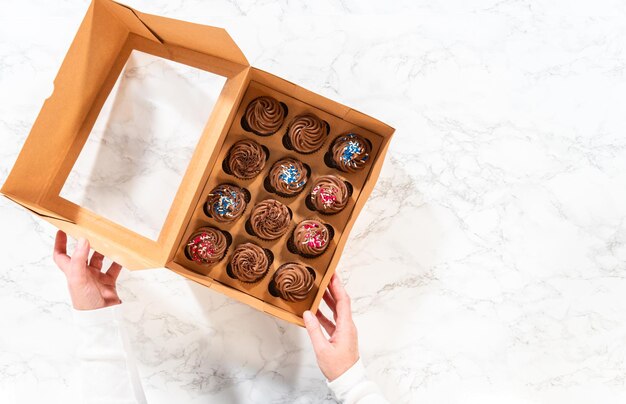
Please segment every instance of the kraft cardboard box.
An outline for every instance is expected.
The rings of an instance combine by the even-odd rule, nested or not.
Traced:
[[[165,267],[181,275],[272,315],[302,326],[302,313],[308,309],[316,311],[340,257],[353,224],[376,183],[394,129],[375,119],[252,66],[225,30],[143,13],[109,0],[93,0],[54,82],[54,92],[45,102],[6,181],[0,190],[2,194],[75,238],[88,237],[93,248],[131,270]],[[153,241],[60,196],[61,190],[88,137],[102,107],[133,49],[226,77],[226,82],[202,133],[157,239]],[[309,260],[291,253],[285,248],[288,234],[272,242],[264,242],[245,233],[242,220],[226,226],[215,225],[203,212],[202,206],[211,189],[224,181],[247,187],[252,196],[251,205],[267,198],[274,198],[288,205],[293,213],[293,225],[304,219],[318,218],[332,226],[335,234],[328,249],[322,256]],[[284,199],[268,192],[262,184],[272,161],[289,156],[295,157],[312,167],[311,179],[323,174],[335,174],[347,179],[354,188],[349,205],[337,216],[320,216],[305,207],[308,188],[295,198]],[[281,139],[290,118],[305,112],[313,112],[329,123],[331,130],[322,151],[309,155],[299,155],[283,147]],[[267,276],[257,284],[246,285],[227,276],[225,267],[236,244],[251,240],[272,251],[275,258]],[[229,146],[242,138],[252,138],[268,148],[271,156],[264,170],[257,178],[239,183],[220,169]],[[373,143],[368,168],[357,173],[340,172],[324,163],[323,152],[334,138],[348,132],[358,133]],[[295,303],[285,301],[271,294],[267,288],[272,275],[280,263],[299,261],[315,269],[315,286],[306,300]],[[186,258],[183,251],[188,237],[201,226],[216,226],[232,235],[233,242],[225,258],[213,268],[203,268]],[[289,110],[284,127],[275,135],[262,138],[246,131],[241,124],[241,117],[248,103],[259,95],[271,96],[287,105]]]

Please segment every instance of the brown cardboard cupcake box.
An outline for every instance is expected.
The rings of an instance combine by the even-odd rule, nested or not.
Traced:
[[[76,238],[87,237],[92,247],[130,270],[165,267],[199,283],[282,319],[302,325],[302,314],[307,308],[315,312],[337,264],[351,228],[376,182],[394,129],[377,120],[261,70],[251,67],[243,54],[225,30],[142,13],[110,0],[93,0],[54,82],[54,92],[46,101],[1,191],[3,195],[26,208]],[[61,197],[60,192],[88,137],[102,107],[133,49],[224,76],[226,81],[187,168],[157,240],[151,240]],[[292,226],[306,218],[317,218],[333,227],[335,234],[327,251],[318,258],[307,259],[291,253],[285,246],[290,232],[277,240],[266,242],[247,234],[243,226],[254,204],[266,198],[273,198],[286,204],[293,212]],[[349,205],[338,215],[324,216],[310,210],[304,205],[312,180],[324,174],[335,174],[349,181],[354,189]],[[274,261],[267,276],[255,284],[244,284],[226,275],[226,266],[234,248],[245,241],[252,241],[274,252]],[[288,150],[282,145],[282,137],[291,119],[303,112],[312,112],[330,124],[330,134],[321,151],[307,155]],[[355,132],[372,142],[369,165],[359,173],[343,173],[326,165],[322,157],[334,138],[348,132]],[[292,261],[301,262],[315,270],[315,285],[307,299],[296,303],[290,303],[272,295],[267,288],[273,273],[280,264]],[[228,224],[217,223],[203,213],[203,204],[209,192],[219,183],[232,183],[249,189],[252,198],[243,218]],[[188,237],[201,226],[214,226],[230,233],[233,241],[225,258],[211,269],[200,266],[186,258],[183,250]],[[267,191],[262,183],[272,163],[286,156],[295,157],[311,167],[311,177],[304,191],[294,198],[283,198]],[[252,180],[240,180],[223,172],[222,162],[230,146],[242,138],[252,139],[269,148],[270,156],[264,171]],[[270,95],[288,106],[288,115],[281,129],[272,136],[262,137],[246,131],[241,127],[241,118],[249,102],[260,95]]]

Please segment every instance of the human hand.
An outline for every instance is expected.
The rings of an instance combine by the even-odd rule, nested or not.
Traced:
[[[114,261],[106,272],[101,272],[104,256],[95,250],[88,264],[90,248],[88,240],[82,238],[78,240],[72,257],[67,256],[67,236],[63,231],[59,230],[56,235],[53,257],[55,263],[62,270],[66,277],[73,307],[78,310],[92,310],[115,305],[121,303],[116,290],[116,281],[122,267]]]
[[[337,275],[333,274],[328,288],[322,297],[333,313],[335,323],[328,319],[322,312],[318,310],[315,317],[310,311],[305,311],[303,315],[306,328],[310,337],[320,370],[329,381],[333,381],[353,366],[359,359],[357,330],[352,318],[350,299]],[[329,338],[324,335],[320,325],[326,330]]]

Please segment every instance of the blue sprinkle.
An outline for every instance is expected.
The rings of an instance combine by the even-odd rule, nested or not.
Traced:
[[[225,195],[223,191],[218,191],[216,195],[219,195],[219,199],[214,203],[214,208],[216,212],[220,215],[226,215],[236,209],[238,205],[235,201],[236,201],[236,193],[231,190],[230,195]]]
[[[300,175],[299,171],[292,163],[287,166],[283,165],[281,174],[279,176],[280,180],[288,184],[291,184],[297,181]],[[299,187],[305,184],[301,182],[301,183],[297,184],[298,188]]]
[[[363,149],[359,142],[354,140],[350,140],[344,148],[342,153],[341,158],[344,163],[350,163],[355,160],[355,156],[363,153]]]

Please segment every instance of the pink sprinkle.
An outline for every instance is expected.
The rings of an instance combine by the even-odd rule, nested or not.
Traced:
[[[202,233],[191,240],[187,245],[191,247],[190,252],[191,257],[194,262],[200,263],[207,260],[210,256],[215,254],[215,246],[212,239],[208,233]]]
[[[312,195],[315,196],[319,193],[322,200],[324,207],[328,207],[332,206],[335,202],[337,198],[335,194],[336,189],[332,188],[323,188],[318,185],[312,191]]]
[[[325,228],[321,228],[316,224],[306,224],[303,226],[305,230],[309,230],[305,234],[305,238],[303,242],[305,244],[312,248],[322,248],[326,243],[324,236],[326,230]]]

